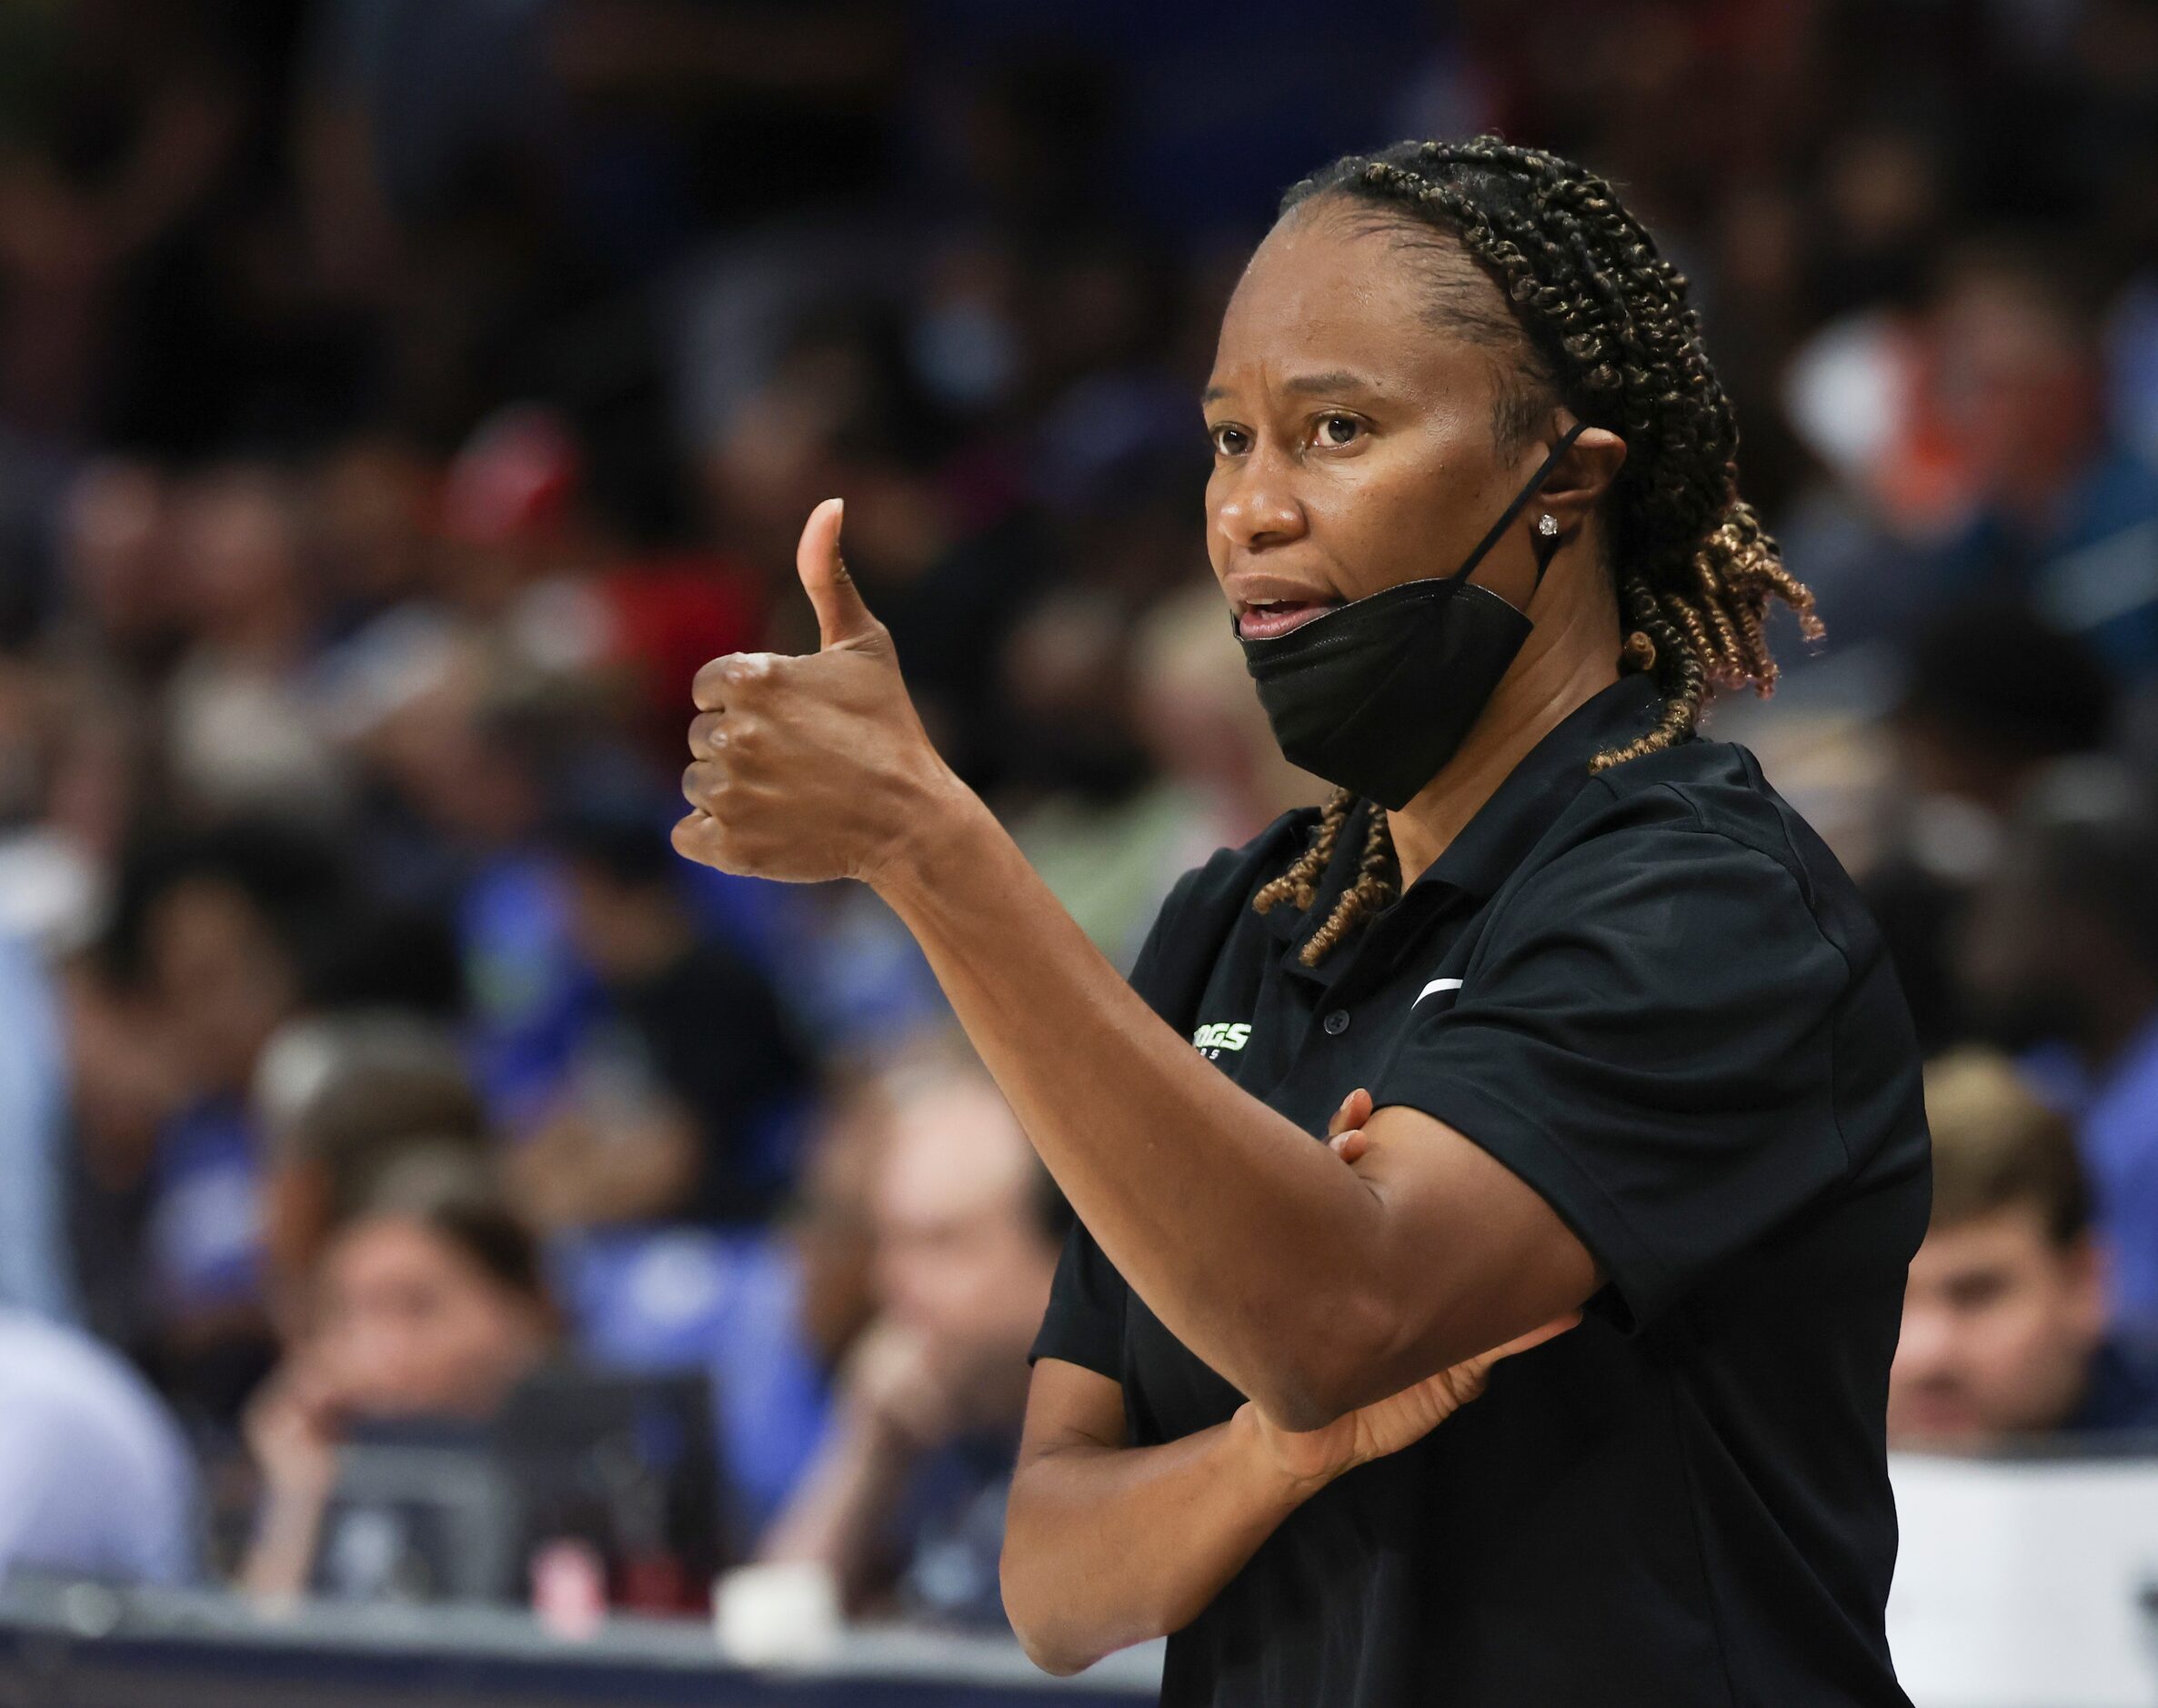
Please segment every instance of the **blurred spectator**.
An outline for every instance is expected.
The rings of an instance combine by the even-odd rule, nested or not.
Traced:
[[[263,1132],[263,1246],[272,1301],[282,1329],[295,1328],[306,1308],[305,1291],[331,1230],[347,1221],[391,1169],[411,1151],[463,1151],[483,1164],[492,1142],[483,1110],[453,1041],[438,1029],[407,1014],[389,1010],[337,1019],[296,1020],[281,1029],[263,1052],[252,1086],[252,1111]]]
[[[65,588],[67,618],[79,648],[125,679],[142,683],[162,676],[184,644],[184,589],[171,568],[171,485],[158,467],[139,460],[113,457],[89,463],[77,472],[64,499],[56,527],[58,573]]]
[[[868,1201],[877,1159],[891,1115],[888,1079],[874,1075],[837,1085],[811,1129],[792,1188],[772,1228],[747,1232],[684,1228],[604,1231],[552,1244],[549,1264],[582,1352],[598,1366],[642,1372],[706,1370],[714,1392],[718,1452],[736,1521],[754,1541],[795,1489],[822,1439],[828,1420],[829,1376],[877,1311],[870,1277],[876,1249]]]
[[[2112,1294],[2122,1318],[2158,1321],[2158,813],[2147,787],[2109,760],[2066,760],[2034,782],[2007,829],[2001,857],[1980,889],[1962,934],[1962,969],[1981,1032],[2008,1047],[2033,1050],[2025,1064],[2044,1094],[2073,1115],[2080,1151],[2095,1190],[2097,1224],[2113,1256]]]
[[[1948,600],[2002,592],[2029,598],[2055,622],[2089,638],[2125,679],[2142,681],[2158,672],[2158,573],[2150,568],[2158,542],[2158,469],[2113,436],[2108,419],[2095,290],[2059,234],[1968,246],[1952,260],[1933,309],[1941,420],[1969,470],[1977,502],[1972,520],[1945,548],[1933,592]]]
[[[2100,750],[2110,735],[2115,694],[2103,667],[2088,648],[2022,604],[1981,601],[1944,610],[1927,624],[1912,648],[1902,691],[1885,723],[1891,765],[1884,789],[1883,845],[1862,879],[1864,892],[1881,920],[1925,1050],[1933,1054],[1965,1037],[1969,1023],[1953,960],[1954,942],[1971,892],[1999,854],[2002,820],[2033,777],[2054,760]]]
[[[1914,640],[1902,694],[1889,721],[1905,787],[1925,799],[1954,799],[1996,816],[2008,812],[2028,779],[2051,761],[2103,749],[2110,734],[2115,691],[2102,665],[2088,647],[2056,628],[2025,604],[1981,601],[1959,604],[1932,618]]]
[[[1902,1332],[1891,1380],[1888,1424],[1898,1446],[1992,1447],[2022,1435],[2158,1429],[2158,1362],[2148,1351],[2106,1334],[2105,1250],[2091,1228],[2089,1196],[2068,1123],[2037,1099],[2004,1058],[1972,1050],[1936,1060],[1926,1072],[1926,1097],[1933,1145],[1934,1204],[1928,1233],[1911,1267]]]
[[[670,1220],[736,1225],[763,1221],[785,1180],[776,1133],[809,1089],[809,1067],[763,976],[699,927],[684,894],[683,868],[658,823],[636,811],[591,812],[570,819],[554,839],[567,883],[569,939],[598,983],[597,1000],[581,1023],[561,1092],[519,1145],[513,1171],[524,1211],[544,1229]]]
[[[338,1444],[356,1423],[391,1420],[487,1421],[548,1354],[557,1329],[531,1237],[474,1179],[459,1155],[412,1152],[389,1170],[375,1192],[333,1235],[322,1257],[306,1331],[247,1409],[246,1437],[261,1474],[264,1498],[241,1582],[253,1592],[271,1598],[295,1594],[319,1579],[324,1558],[337,1552],[337,1537],[324,1535],[324,1521],[338,1478]]]
[[[169,686],[167,710],[175,779],[188,801],[209,814],[267,809],[326,816],[342,805],[346,779],[317,727],[304,678],[319,622],[301,562],[296,495],[285,477],[265,467],[239,465],[196,477],[182,492],[173,529],[186,617],[196,638]]]
[[[533,1119],[558,1083],[579,1017],[583,979],[568,938],[566,879],[541,838],[551,805],[576,758],[578,708],[564,701],[573,697],[478,636],[427,621],[397,645],[371,692],[359,746],[386,799],[375,857],[405,892],[449,918],[462,971],[476,1075],[492,1117],[513,1131]]]
[[[160,1028],[186,1076],[187,1103],[162,1122],[153,1159],[145,1254],[150,1298],[174,1380],[215,1418],[229,1418],[268,1353],[262,1305],[259,1140],[245,1100],[263,1050],[278,1027],[297,1011],[348,939],[350,891],[334,849],[296,829],[238,820],[146,852],[125,879],[115,929],[123,959],[139,966]]]
[[[948,1064],[925,1068],[894,1083],[891,1123],[878,1160],[874,1198],[878,1315],[848,1353],[836,1379],[834,1416],[822,1451],[758,1551],[765,1561],[818,1561],[832,1572],[850,1610],[891,1609],[926,1622],[1001,1627],[998,1557],[1026,1389],[1025,1352],[1042,1310],[1070,1214],[992,1081],[977,1067]]]
[[[196,1475],[185,1441],[167,1410],[135,1371],[97,1342],[72,1330],[0,1308],[0,1579],[16,1568],[45,1571],[119,1583],[184,1584],[196,1576],[199,1552]]]

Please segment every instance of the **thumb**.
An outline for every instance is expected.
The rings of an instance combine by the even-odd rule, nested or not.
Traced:
[[[821,648],[827,649],[878,633],[882,627],[868,608],[843,562],[839,544],[844,499],[833,498],[822,501],[811,511],[798,545],[797,569],[818,617]]]

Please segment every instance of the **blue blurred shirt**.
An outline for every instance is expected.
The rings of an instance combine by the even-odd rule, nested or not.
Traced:
[[[2158,1328],[2158,1016],[2153,1016],[2103,1079],[2093,1079],[2063,1047],[2051,1046],[2031,1053],[2021,1064],[2041,1096],[2075,1121],[2079,1152],[2093,1189],[2097,1231],[2110,1255],[2113,1311],[2117,1321]]]
[[[635,1372],[704,1368],[712,1381],[718,1463],[733,1500],[735,1517],[750,1538],[761,1532],[790,1492],[819,1443],[828,1417],[827,1382],[799,1327],[800,1271],[790,1246],[782,1237],[678,1227],[604,1232],[562,1241],[550,1253],[550,1272],[582,1351],[596,1362]]]
[[[154,1169],[153,1199],[146,1236],[153,1313],[168,1321],[256,1301],[260,1298],[262,1221],[260,1169],[255,1130],[244,1107],[236,1097],[214,1097],[198,1101],[170,1120],[159,1133]]]
[[[2063,1433],[2093,1433],[2158,1431],[2158,1349],[2134,1340],[2114,1337],[2102,1342],[2093,1358],[2084,1393],[2076,1410],[2060,1428]]]
[[[62,1148],[65,1141],[65,1070],[54,987],[32,948],[17,938],[0,935],[0,1307],[15,1307],[64,1321],[75,1318],[75,1295],[65,1241]]]

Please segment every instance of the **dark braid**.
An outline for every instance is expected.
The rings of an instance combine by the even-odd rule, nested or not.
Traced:
[[[1398,889],[1398,870],[1386,813],[1373,809],[1356,883],[1343,895],[1327,921],[1310,938],[1300,953],[1305,964],[1313,965],[1358,923],[1392,900]],[[1350,789],[1336,789],[1324,805],[1311,839],[1303,853],[1280,876],[1260,888],[1252,900],[1256,910],[1264,913],[1284,901],[1291,901],[1300,910],[1308,910],[1315,901],[1317,882],[1332,855],[1357,798]]]
[[[1712,693],[1747,684],[1766,696],[1778,675],[1764,628],[1772,599],[1792,608],[1807,639],[1822,633],[1811,593],[1783,568],[1776,543],[1736,490],[1737,427],[1731,402],[1707,357],[1685,280],[1603,179],[1559,156],[1484,137],[1456,143],[1402,142],[1373,155],[1346,156],[1285,193],[1280,213],[1321,197],[1340,202],[1410,246],[1460,250],[1497,284],[1511,313],[1495,312],[1480,287],[1468,288],[1444,266],[1430,270],[1433,320],[1503,353],[1496,427],[1502,454],[1511,454],[1561,402],[1581,420],[1619,434],[1630,450],[1605,503],[1605,541],[1629,629],[1620,666],[1653,674],[1663,705],[1654,729],[1590,761],[1595,771],[1667,748],[1691,735]],[[1399,888],[1383,814],[1378,811],[1359,878],[1304,952],[1313,962]],[[1351,802],[1338,793],[1323,810],[1311,851],[1255,899],[1263,909],[1292,896],[1308,909],[1316,875],[1330,856]]]
[[[1300,910],[1308,910],[1315,901],[1317,882],[1331,855],[1339,835],[1355,799],[1352,791],[1338,788],[1324,805],[1311,840],[1303,853],[1280,876],[1263,887],[1254,896],[1253,906],[1263,914],[1284,900],[1291,901]]]
[[[1399,871],[1387,814],[1374,805],[1356,880],[1343,894],[1327,920],[1310,938],[1300,955],[1306,965],[1314,965],[1364,919],[1389,905],[1398,891]]]

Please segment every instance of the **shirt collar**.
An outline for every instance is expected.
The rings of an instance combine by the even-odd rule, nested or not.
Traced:
[[[1652,728],[1660,696],[1653,679],[1644,673],[1628,673],[1577,707],[1531,750],[1444,849],[1416,887],[1431,878],[1483,899],[1493,893],[1590,779],[1590,762],[1600,752],[1626,743]]]
[[[1420,913],[1447,889],[1488,899],[1590,779],[1589,763],[1597,753],[1625,743],[1652,728],[1660,695],[1651,676],[1631,672],[1584,701],[1531,749],[1424,874],[1382,917],[1391,919]],[[1297,951],[1330,915],[1337,899],[1357,879],[1375,803],[1361,799],[1352,808],[1318,881],[1313,904],[1305,911],[1282,904],[1263,916],[1272,935]],[[1324,973],[1330,963],[1349,959],[1346,943],[1312,972]]]

